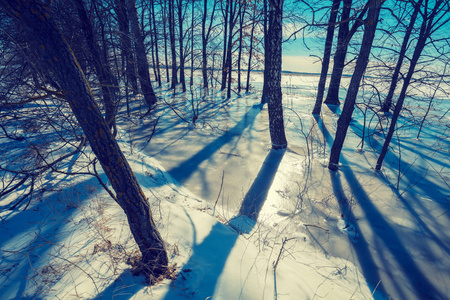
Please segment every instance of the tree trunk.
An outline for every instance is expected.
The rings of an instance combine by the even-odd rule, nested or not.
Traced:
[[[169,6],[169,30],[170,42],[172,61],[172,72],[171,89],[175,90],[176,86],[177,83],[178,85],[177,68],[176,58],[175,39],[175,27],[174,20],[175,22],[174,11],[174,0],[168,0]]]
[[[117,131],[115,120],[117,109],[117,88],[112,77],[113,76],[111,70],[107,61],[104,61],[99,45],[95,39],[94,32],[91,21],[88,17],[84,4],[82,0],[75,0],[75,4],[80,20],[81,27],[87,42],[88,49],[89,49],[96,72],[101,88],[103,96],[103,102],[105,110],[105,119],[109,128],[112,129],[115,137]]]
[[[441,1],[436,2],[436,6],[428,20],[425,11],[425,16],[423,21],[416,46],[410,64],[408,71],[403,83],[402,89],[396,104],[393,115],[390,125],[389,130],[384,143],[379,157],[376,166],[376,170],[380,170],[384,159],[387,153],[389,145],[396,127],[396,123],[400,114],[404,101],[406,97],[406,93],[415,70],[417,64],[423,50],[430,35],[432,29],[435,24],[433,24],[434,16],[438,6],[443,2]]]
[[[144,42],[144,37],[141,31],[138,19],[138,15],[135,3],[135,0],[127,0],[127,9],[130,20],[131,27],[135,41],[135,47],[138,66],[138,71],[141,88],[144,98],[149,108],[148,113],[157,102],[156,96],[153,90],[150,79],[149,68]]]
[[[167,2],[165,1],[162,2],[165,4],[162,4],[162,10],[163,20],[162,18],[163,23],[164,43],[164,49],[165,65],[167,82],[169,83],[170,81],[169,71],[168,56],[167,36],[167,23],[168,19],[167,8]]]
[[[341,18],[341,22],[339,26],[337,46],[336,51],[334,57],[333,68],[331,77],[326,99],[324,102],[325,104],[338,105],[340,104],[339,97],[339,92],[342,75],[345,64],[345,60],[347,52],[348,44],[350,40],[348,37],[349,33],[350,11],[351,13],[352,0],[343,0],[343,9]]]
[[[234,0],[226,0],[226,4],[224,18],[224,42],[222,62],[222,75],[221,86],[221,90],[225,90],[226,86],[228,71],[230,70],[227,69],[228,65],[227,63],[228,61],[227,55],[228,53],[227,49],[228,43],[228,30],[230,3]]]
[[[124,0],[115,0],[115,9],[118,19],[119,28],[120,34],[120,39],[122,55],[125,62],[125,71],[128,82],[130,82],[133,91],[136,95],[138,92],[138,87],[136,73],[136,68],[132,48],[132,41],[130,37],[129,24],[129,20],[128,15],[126,9],[126,5]]]
[[[269,48],[268,43],[269,45],[268,34],[268,14],[267,1],[269,0],[263,0],[263,22],[264,44],[264,61],[263,82],[263,89],[261,99],[261,104],[267,103],[267,83],[268,79],[267,72],[268,67],[267,60],[269,55],[270,57],[269,51],[270,53]]]
[[[339,159],[342,148],[346,135],[352,116],[361,80],[368,64],[370,54],[379,18],[381,7],[383,0],[374,0],[369,9],[367,18],[364,25],[365,25],[364,34],[360,50],[353,75],[350,84],[341,115],[338,120],[338,124],[334,141],[332,146],[328,168],[334,171],[338,169]]]
[[[252,61],[253,47],[253,42],[254,32],[256,25],[256,18],[255,20],[256,14],[256,4],[253,4],[254,7],[253,12],[253,16],[254,18],[252,22],[252,27],[250,35],[249,57],[248,60],[247,78],[246,87],[246,93],[250,92],[249,91],[250,85],[251,63]]]
[[[32,0],[0,0],[0,6],[13,18],[25,26],[33,40],[36,49],[40,54],[49,71],[53,73],[62,88],[68,102],[92,149],[103,168],[116,194],[115,200],[125,212],[134,238],[137,243],[142,254],[140,271],[149,276],[152,275],[157,277],[167,272],[168,259],[164,243],[153,221],[149,204],[134,175],[127,161],[101,115],[87,82],[70,48],[58,30],[50,14],[50,9]]]
[[[178,23],[179,29],[179,46],[180,68],[180,82],[182,86],[182,92],[186,92],[185,71],[185,67],[184,46],[184,36],[183,23],[184,19],[183,10],[183,0],[177,0]]]
[[[190,74],[190,86],[192,87],[194,83],[193,81],[194,75],[194,14],[195,4],[195,0],[192,0],[191,3],[191,27],[191,60],[190,69],[191,67]]]
[[[269,3],[269,14],[268,43],[269,52],[266,56],[267,62],[267,93],[269,120],[269,125],[272,147],[274,149],[281,149],[287,147],[287,141],[285,136],[282,101],[281,81],[282,59],[282,30],[283,4],[284,0],[271,0]]]
[[[390,109],[392,104],[392,100],[398,81],[398,75],[399,77],[401,67],[402,67],[406,52],[409,43],[409,39],[413,29],[419,12],[422,4],[423,0],[419,0],[418,3],[414,4],[415,6],[410,22],[405,33],[398,59],[392,78],[391,84],[386,98],[382,105],[381,110],[384,112],[388,112]]]
[[[156,59],[157,78],[158,82],[158,86],[161,87],[162,83],[161,82],[161,74],[160,67],[158,39],[159,39],[158,30],[156,26],[156,16],[155,12],[154,1],[151,1],[151,8],[150,6],[151,12],[151,16],[153,24],[154,32],[155,53]]]
[[[329,66],[333,41],[335,25],[338,11],[341,0],[333,0],[330,15],[327,31],[324,53],[322,64],[321,73],[317,93],[315,104],[312,114],[316,115],[320,114],[324,93]]]

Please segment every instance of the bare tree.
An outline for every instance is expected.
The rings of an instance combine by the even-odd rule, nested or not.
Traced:
[[[21,26],[25,27],[36,50],[40,55],[47,68],[53,75],[61,87],[62,91],[86,137],[92,149],[103,168],[115,192],[114,199],[124,211],[127,217],[131,231],[142,255],[139,268],[135,272],[157,277],[166,274],[168,265],[168,259],[164,243],[153,221],[149,204],[134,175],[127,161],[102,116],[86,80],[69,46],[57,28],[52,17],[50,8],[34,0],[0,0],[0,7]]]
[[[269,119],[269,126],[272,145],[272,149],[282,149],[287,147],[287,142],[285,134],[282,102],[281,79],[282,55],[282,28],[283,8],[284,0],[269,0],[269,21],[268,34],[267,38],[268,42],[265,55],[267,71],[267,95]]]
[[[342,112],[337,122],[338,126],[337,126],[335,138],[331,150],[330,158],[328,166],[329,169],[335,171],[338,169],[339,159],[342,148],[352,116],[358,91],[360,87],[361,80],[363,76],[367,66],[379,18],[381,7],[383,0],[373,0],[370,5],[366,19],[364,23],[364,33],[360,49],[355,68],[349,87]]]

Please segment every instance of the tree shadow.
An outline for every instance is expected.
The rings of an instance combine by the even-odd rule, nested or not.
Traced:
[[[244,130],[252,124],[263,107],[262,105],[254,105],[233,128],[225,132],[194,155],[177,166],[167,171],[178,183],[182,184],[192,176],[202,162],[207,160],[223,146],[233,141],[238,136],[242,134]]]
[[[271,149],[266,158],[252,185],[246,194],[241,205],[238,215],[229,222],[231,226],[241,233],[249,233],[253,228],[256,223],[260,212],[267,198],[268,193],[275,177],[279,166],[286,151],[285,149],[279,150]]]
[[[330,176],[334,192],[337,198],[342,216],[344,216],[347,226],[350,224],[358,234],[357,242],[351,244],[357,255],[361,270],[367,282],[373,287],[377,286],[376,291],[401,299],[408,299],[412,294],[427,299],[441,299],[442,295],[430,281],[419,267],[409,251],[407,250],[395,228],[389,223],[373,203],[343,156],[342,154],[340,160],[344,165],[339,172],[330,171]],[[343,174],[353,196],[364,214],[371,232],[365,232],[370,237],[369,241],[361,231],[358,221],[355,217],[350,204],[345,196],[341,181],[340,175]],[[316,118],[325,140],[330,147],[333,139],[321,119]],[[405,205],[420,227],[424,228],[427,233],[431,232],[411,206]],[[394,263],[403,275],[396,274]],[[444,247],[444,251],[448,251],[448,247]],[[442,245],[438,239],[438,245]]]
[[[26,296],[27,288],[36,284],[33,274],[43,275],[39,271],[47,262],[42,259],[55,248],[58,252],[59,247],[67,247],[63,243],[68,237],[82,231],[83,224],[76,230],[68,231],[66,226],[78,211],[77,207],[82,205],[85,200],[93,196],[101,189],[96,178],[92,178],[61,189],[54,193],[49,193],[43,196],[38,205],[32,205],[26,210],[4,218],[3,225],[10,229],[5,231],[1,227],[0,253],[1,269],[8,268],[8,273],[0,274],[5,277],[0,286],[0,294],[9,299],[21,299]],[[63,179],[53,185],[61,187],[68,179]],[[42,295],[37,294],[33,295],[33,299],[38,299]],[[96,190],[92,191],[94,186]]]

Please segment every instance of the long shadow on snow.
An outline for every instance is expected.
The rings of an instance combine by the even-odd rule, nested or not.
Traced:
[[[203,161],[207,160],[216,152],[223,146],[233,141],[235,137],[242,134],[245,129],[253,123],[256,117],[262,109],[262,105],[254,105],[235,126],[223,134],[207,145],[201,150],[193,156],[182,163],[176,167],[173,168],[167,171],[171,176],[181,184],[183,184],[195,171]]]
[[[350,188],[359,205],[364,212],[374,234],[380,244],[394,256],[399,266],[410,285],[418,295],[431,297],[431,299],[438,299],[442,296],[429,281],[417,266],[411,256],[402,243],[394,228],[389,224],[378,210],[372,203],[367,194],[352,171],[349,167],[343,167],[340,172],[344,174]],[[379,283],[377,290],[387,295],[385,286],[380,279],[377,266],[371,253],[369,246],[358,225],[353,213],[349,208],[346,202],[341,182],[338,175],[330,171],[330,175],[334,191],[339,197],[339,205],[343,215],[348,215],[348,222],[353,221],[353,225],[359,234],[358,243],[352,245],[356,252],[365,278],[373,287]],[[381,248],[380,255],[380,259],[385,265],[386,272],[389,276],[390,283],[394,285],[398,293],[405,298],[406,296],[402,289],[406,288],[403,282],[397,279],[395,275],[389,272],[390,267],[383,258]],[[332,138],[323,122],[319,127],[322,131],[324,138],[331,147]],[[342,154],[340,160],[345,165],[349,165]]]
[[[222,273],[228,258],[239,236],[239,235],[228,227],[218,222],[212,228],[208,236],[200,243],[196,245],[196,232],[194,224],[191,219],[191,223],[194,229],[192,254],[186,264],[184,265],[177,278],[172,284],[171,288],[165,296],[164,299],[168,300],[173,299],[178,299],[180,295],[190,297],[190,299],[208,299],[213,296],[216,289],[218,280]],[[198,266],[208,266],[208,269],[203,269]]]
[[[166,295],[164,299],[173,299],[180,295],[188,295],[193,297],[193,299],[208,299],[208,297],[213,297],[217,284],[219,278],[222,273],[228,258],[239,236],[236,232],[220,223],[213,226],[209,235],[199,244],[193,245],[193,253],[188,261],[183,267],[177,279],[172,283],[172,287]],[[230,221],[231,226],[241,232],[249,233],[255,224],[260,211],[266,199],[279,165],[284,155],[285,150],[270,150],[254,182],[245,197],[238,217]],[[200,265],[210,265],[207,271],[196,267]],[[237,225],[235,220],[241,217],[248,218],[248,220],[242,220]],[[191,219],[191,221],[194,231],[193,241],[196,242],[196,233],[194,225]]]
[[[54,194],[43,197],[38,210],[36,205],[9,218],[4,222],[13,230],[8,234],[2,234],[0,249],[7,250],[0,254],[2,265],[18,261],[16,258],[8,259],[8,252],[13,258],[22,254],[22,259],[19,264],[14,266],[8,277],[0,286],[0,294],[6,297],[5,295],[11,295],[11,291],[16,291],[14,299],[21,299],[26,291],[26,287],[33,284],[32,274],[33,270],[43,267],[45,263],[42,259],[53,247],[57,247],[64,239],[68,235],[73,234],[73,232],[65,232],[66,226],[65,225],[78,210],[72,206],[75,204],[81,205],[84,200],[92,196],[91,187],[96,187],[100,189],[97,179],[92,178],[63,189]],[[65,194],[70,203],[65,201],[56,195]],[[14,244],[10,245],[16,237],[23,237],[22,240],[15,241]],[[69,201],[73,198],[79,199],[79,201]],[[56,263],[60,263],[64,262],[56,259]],[[59,181],[58,187],[63,181]],[[30,232],[29,236],[24,233]],[[37,299],[39,299],[39,295],[36,295]]]

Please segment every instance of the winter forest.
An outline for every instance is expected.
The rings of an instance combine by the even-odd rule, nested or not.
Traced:
[[[450,0],[0,0],[0,299],[450,299]]]

